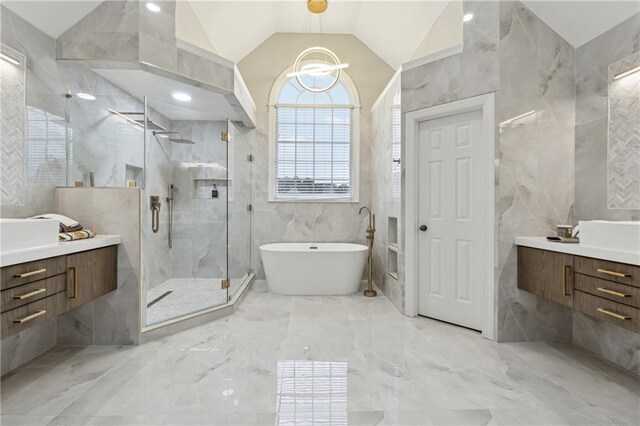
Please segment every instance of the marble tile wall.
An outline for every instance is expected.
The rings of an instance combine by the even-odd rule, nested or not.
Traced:
[[[105,80],[92,71],[83,69],[69,69],[54,60],[54,40],[49,37],[0,4],[0,42],[26,56],[26,104],[32,111],[50,114],[53,120],[63,125],[68,121],[74,135],[72,150],[73,160],[69,169],[71,180],[84,180],[88,185],[88,172],[95,171],[97,185],[124,185],[124,168],[126,163],[142,166],[142,134],[130,124],[124,124],[105,112],[109,107],[143,111],[142,104]],[[133,268],[138,263],[121,259],[119,277],[123,288],[118,290],[118,296],[106,296],[99,301],[73,312],[59,325],[53,320],[2,341],[3,372],[33,358],[53,346],[57,341],[57,331],[60,330],[60,342],[79,344],[124,344],[136,341],[138,330],[133,318],[138,316],[137,296],[138,288],[131,285],[137,278]],[[21,205],[0,205],[0,217],[28,217],[39,213],[56,211],[56,186],[66,186],[67,158],[60,162],[41,164],[37,179],[26,181],[25,200]],[[69,92],[74,93],[83,92],[98,95],[93,104],[76,98],[69,100],[64,95]],[[110,223],[106,219],[99,221],[81,222],[86,226],[96,225],[98,232]],[[73,217],[75,212],[70,208],[65,213]],[[115,321],[104,321],[106,317],[115,318]],[[131,212],[125,211],[125,217]]]
[[[635,53],[640,52],[640,4],[638,14],[628,19],[580,47],[576,49],[576,101],[575,105],[576,115],[575,161],[576,209],[576,220],[591,220],[595,219],[614,220],[640,220],[640,209],[608,209],[607,192],[607,164],[608,96],[609,66]]]
[[[24,55],[5,45],[0,43],[0,50],[4,54],[19,61],[17,65],[4,60],[0,60],[0,186],[0,204],[19,205],[24,204],[25,198],[26,169],[24,160],[26,156],[25,133],[25,115],[26,111],[25,96],[26,70],[25,63],[26,59]]]
[[[139,324],[140,300],[140,266],[141,244],[140,215],[142,190],[138,189],[124,188],[58,188],[56,191],[57,211],[61,214],[75,218],[85,226],[95,230],[99,234],[114,234],[121,235],[122,241],[118,248],[118,289],[57,318],[57,343],[61,345],[128,345],[137,343],[140,328]]]
[[[388,260],[389,253],[388,246],[390,240],[389,231],[389,217],[399,219],[400,207],[400,197],[392,197],[392,168],[393,112],[400,97],[400,75],[398,72],[392,79],[372,110],[372,168],[374,172],[372,178],[372,199],[371,204],[373,211],[377,213],[376,236],[374,243],[374,282],[400,312],[404,313],[404,288],[400,286],[398,279],[389,275]]]
[[[498,243],[496,278],[498,285],[498,340],[571,340],[571,311],[517,290],[514,235],[545,235],[556,223],[573,222],[573,106],[574,98],[573,67],[574,63],[573,48],[519,2],[465,1],[464,13],[473,13],[474,19],[464,24],[464,49],[462,53],[402,72],[402,113],[491,92],[497,92],[497,116],[501,122],[530,111],[536,111],[524,119],[502,129],[499,135],[496,204]],[[404,248],[401,241],[400,264],[404,265]],[[399,285],[404,288],[402,269]],[[405,231],[401,223],[401,234]]]
[[[357,214],[360,204],[370,204],[372,171],[371,164],[371,107],[393,75],[393,70],[360,41],[351,35],[318,34],[275,34],[240,62],[238,67],[257,106],[257,128],[246,132],[246,136],[251,142],[255,159],[252,178],[254,212],[252,218],[252,239],[253,243],[251,259],[258,278],[265,278],[259,250],[260,245],[276,242],[354,242],[365,244],[366,216]],[[270,91],[278,75],[289,66],[298,54],[304,49],[319,44],[333,50],[341,58],[346,58],[350,65],[348,73],[357,86],[362,107],[360,113],[360,198],[358,203],[312,203],[268,202],[268,175],[269,153],[268,133],[270,124],[267,105]]]
[[[607,201],[607,182],[608,78],[608,70],[610,65],[640,52],[640,13],[616,26],[584,45],[576,49],[576,101],[575,106],[576,114],[575,149],[576,221],[600,219],[611,220],[640,220],[640,209],[609,209]],[[640,374],[640,335],[602,321],[574,312],[573,319],[573,343],[592,351],[622,367]]]
[[[401,72],[401,104],[403,128],[406,113],[412,111],[461,99],[498,91],[499,83],[500,3],[491,1],[465,1],[463,5],[464,13],[471,13],[475,16],[471,21],[464,23],[463,32],[464,49],[461,53],[405,71]],[[399,287],[403,294],[406,286],[404,279],[405,248],[402,238],[399,243]],[[405,164],[401,163],[402,181],[401,217],[405,217]],[[401,220],[399,234],[404,235],[407,231]],[[406,157],[404,136],[403,134],[402,158]]]
[[[500,161],[497,207],[499,220],[498,299],[498,339],[502,341],[521,340],[571,340],[571,310],[517,289],[517,269],[516,248],[513,242],[514,236],[531,235],[546,235],[553,232],[556,224],[573,224],[574,186],[573,182],[574,122],[574,49],[520,2],[500,2],[500,93],[499,122],[504,123],[499,129]],[[528,112],[528,115],[514,121],[509,121]]]
[[[200,178],[199,173],[205,173],[205,169],[188,167],[185,163],[214,163],[222,167],[227,168],[227,143],[220,140],[221,132],[227,130],[227,122],[183,121],[173,121],[172,130],[181,132],[182,136],[195,142],[195,145],[181,145],[175,144],[172,148],[171,164],[172,180],[175,190],[173,237],[173,248],[171,252],[172,278],[186,278],[191,277],[202,278],[225,277],[227,270],[227,257],[226,253],[227,233],[226,189],[220,186],[220,198],[198,199],[195,195],[195,178]]]

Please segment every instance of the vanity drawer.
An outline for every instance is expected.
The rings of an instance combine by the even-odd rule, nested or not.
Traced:
[[[64,311],[66,300],[66,292],[60,292],[60,293],[44,298],[12,310],[0,314],[1,320],[1,338],[3,339],[9,336],[20,332],[33,325],[53,318]]]
[[[636,308],[640,308],[640,288],[630,286],[596,278],[581,274],[576,273],[574,277],[574,287],[578,290],[623,304],[629,305]]]
[[[66,274],[61,274],[47,279],[37,281],[24,285],[2,291],[1,296],[1,311],[4,312],[44,298],[66,290],[67,280]]]
[[[66,272],[67,264],[66,256],[59,256],[46,259],[9,266],[2,268],[2,280],[0,288],[3,290],[57,275]]]
[[[640,331],[640,309],[618,303],[578,290],[574,292],[574,309],[589,315],[622,327],[636,332]]]
[[[574,270],[575,272],[624,284],[640,287],[640,267],[627,264],[620,263],[584,257],[575,256],[574,261]]]

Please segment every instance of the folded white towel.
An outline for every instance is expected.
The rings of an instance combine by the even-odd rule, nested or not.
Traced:
[[[35,216],[31,219],[51,219],[58,220],[64,227],[69,228],[73,228],[79,225],[80,223],[68,217],[62,215],[56,214],[44,214],[42,215]]]

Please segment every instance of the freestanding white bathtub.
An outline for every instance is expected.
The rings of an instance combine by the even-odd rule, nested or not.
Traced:
[[[366,263],[368,251],[367,246],[357,244],[341,243],[277,243],[264,245],[260,247],[263,262],[269,291],[277,294],[288,295],[346,295],[354,293],[360,288],[361,281]]]

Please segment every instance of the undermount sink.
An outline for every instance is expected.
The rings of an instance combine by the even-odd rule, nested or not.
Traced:
[[[626,252],[640,253],[640,221],[605,221],[596,220],[592,221],[579,221],[579,230],[580,245]]]
[[[59,221],[50,219],[0,219],[0,252],[4,253],[58,244]]]

